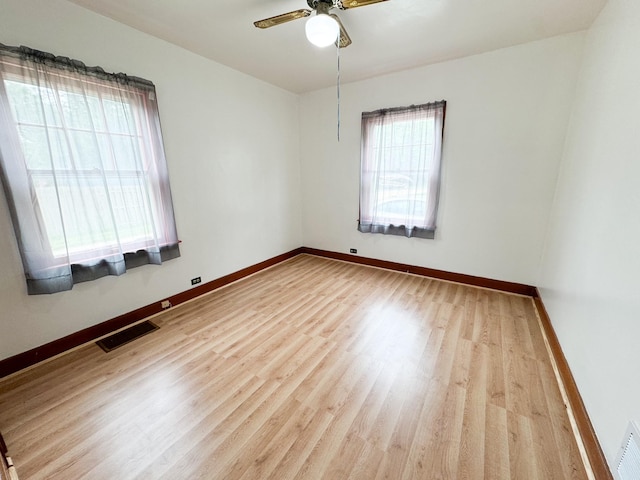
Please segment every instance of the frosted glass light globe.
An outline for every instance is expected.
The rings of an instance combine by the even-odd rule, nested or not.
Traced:
[[[340,28],[336,20],[326,14],[318,14],[308,19],[306,23],[305,30],[307,38],[311,43],[319,47],[326,47],[336,42],[339,34]]]

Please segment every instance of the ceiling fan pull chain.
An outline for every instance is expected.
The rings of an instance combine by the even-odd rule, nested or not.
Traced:
[[[340,38],[339,36],[336,42],[337,52],[337,137],[338,143],[340,140]]]

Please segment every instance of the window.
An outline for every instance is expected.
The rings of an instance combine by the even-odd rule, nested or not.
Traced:
[[[28,49],[0,46],[0,161],[3,181],[21,253],[30,294],[49,293],[70,289],[77,282],[123,273],[129,268],[148,263],[158,264],[165,260],[179,256],[178,244],[154,87],[151,82],[122,74],[108,74],[98,68],[89,68],[80,62]]]
[[[366,112],[362,114],[361,170],[359,232],[378,233],[401,235],[409,237],[434,238],[440,185],[441,154],[446,101],[423,105]]]

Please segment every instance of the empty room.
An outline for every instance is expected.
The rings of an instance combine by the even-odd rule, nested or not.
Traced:
[[[640,247],[640,3],[634,0],[221,0],[176,2],[143,0],[0,0],[0,353],[0,479],[362,479],[640,479]]]

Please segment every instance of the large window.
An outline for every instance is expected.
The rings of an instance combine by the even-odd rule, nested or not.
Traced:
[[[442,101],[423,105],[380,110],[362,114],[361,175],[360,196],[360,212],[358,228],[361,232],[401,235],[409,237],[434,238],[436,226],[440,180],[442,143],[446,102]]]
[[[154,87],[151,82],[122,74],[108,74],[98,68],[89,68],[80,62],[28,49],[0,46],[0,160],[3,180],[21,253],[30,294],[47,293],[70,289],[74,283],[124,273],[127,268],[147,263],[157,264],[180,255],[179,251]]]

